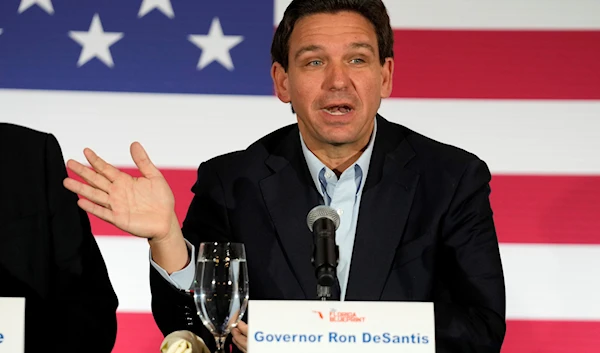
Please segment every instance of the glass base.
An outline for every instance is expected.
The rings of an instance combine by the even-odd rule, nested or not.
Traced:
[[[226,336],[215,336],[215,340],[217,348],[217,351],[214,353],[230,353],[225,351],[225,342]]]

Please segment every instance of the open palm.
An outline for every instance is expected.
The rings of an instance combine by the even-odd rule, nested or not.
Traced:
[[[156,238],[166,235],[176,218],[174,212],[174,196],[168,184],[161,173],[152,163],[142,146],[138,142],[131,144],[131,155],[142,176],[138,177],[133,177],[119,170],[106,162],[89,149],[83,151],[92,168],[87,167],[73,160],[67,161],[67,167],[89,184],[83,183],[71,178],[66,178],[63,184],[66,188],[84,197],[77,202],[83,210],[100,218],[133,235],[146,238]]]

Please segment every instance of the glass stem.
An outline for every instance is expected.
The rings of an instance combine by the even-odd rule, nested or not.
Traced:
[[[224,343],[225,343],[226,336],[215,336],[215,338],[217,349],[217,353],[230,353],[225,351]]]

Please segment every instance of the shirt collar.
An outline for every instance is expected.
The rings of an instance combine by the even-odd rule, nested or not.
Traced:
[[[328,169],[307,147],[300,132],[300,139],[303,153],[309,169],[312,178],[317,190],[321,190],[321,184],[319,180],[319,173],[323,168]],[[348,168],[356,166],[360,168],[362,173],[361,184],[358,190],[360,190],[364,184],[364,181],[367,175],[373,150],[374,143],[377,130],[377,121],[375,118],[374,127],[368,146],[356,162]]]

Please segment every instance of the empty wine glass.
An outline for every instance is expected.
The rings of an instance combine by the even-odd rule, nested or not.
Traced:
[[[210,243],[201,243],[199,249],[195,277],[192,287],[194,299],[199,316],[204,325],[215,337],[217,352],[224,353],[224,342],[231,329],[235,327],[241,319],[246,311],[248,299],[248,274],[244,244],[238,243],[224,243],[212,242]]]

